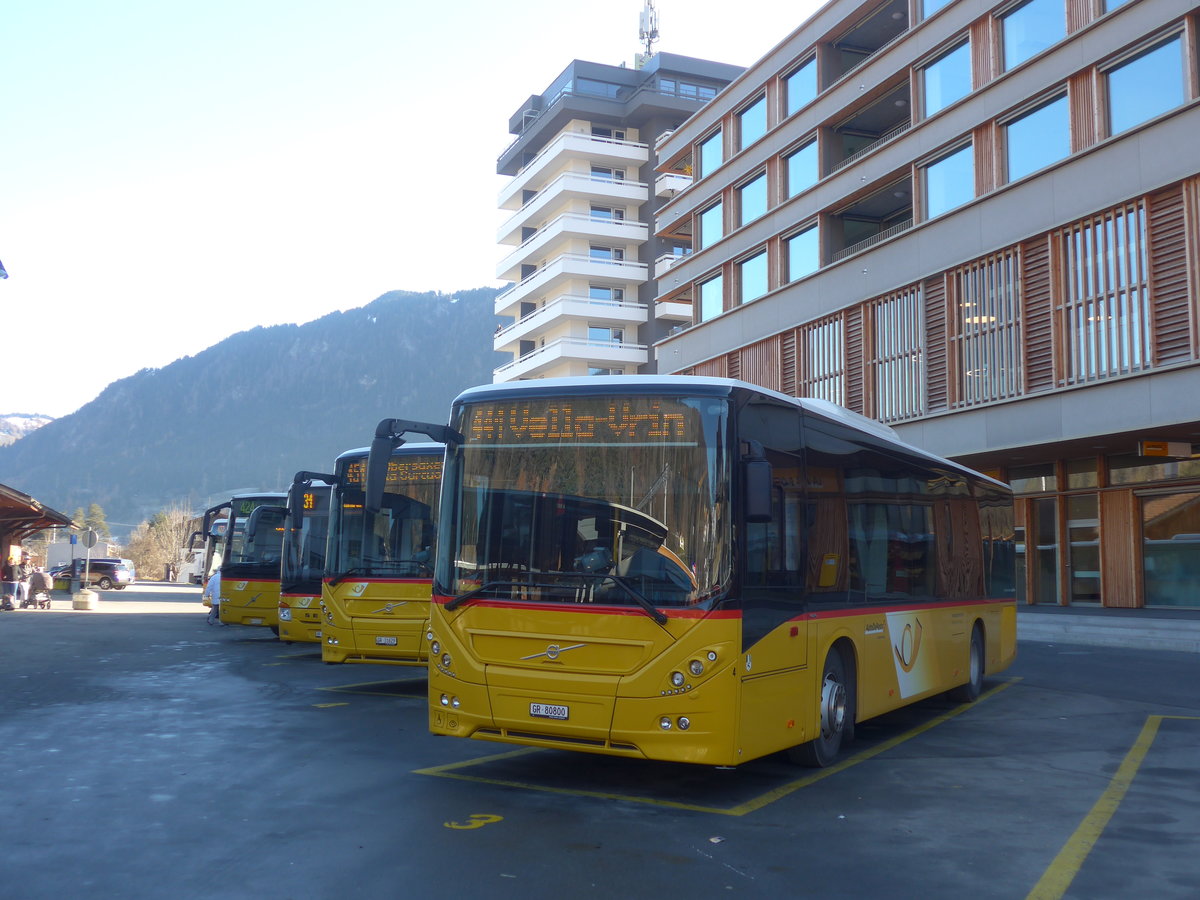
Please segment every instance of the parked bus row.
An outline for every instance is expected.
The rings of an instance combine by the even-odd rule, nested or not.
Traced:
[[[465,391],[453,402],[446,426],[384,419],[370,446],[339,455],[330,474],[299,472],[288,494],[240,495],[206,513],[205,532],[220,549],[221,621],[274,627],[284,640],[321,641],[323,661],[414,664],[428,668],[429,728],[436,734],[622,756],[729,766],[781,751],[808,765],[830,765],[861,721],[946,691],[967,702],[979,697],[985,676],[1008,668],[1016,652],[1014,505],[1006,485],[902,442],[891,429],[823,401],[794,398],[733,380],[701,377],[614,376],[489,384]],[[423,434],[437,443],[408,444],[409,434]]]

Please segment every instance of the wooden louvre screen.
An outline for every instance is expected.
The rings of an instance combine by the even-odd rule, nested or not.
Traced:
[[[1177,188],[1149,197],[1150,293],[1153,305],[1153,363],[1164,364],[1193,358],[1195,354],[1193,317],[1196,308],[1189,294],[1188,248],[1189,236],[1194,244],[1192,258],[1199,258],[1194,223],[1190,236],[1184,189]],[[1186,186],[1193,194],[1193,216],[1195,212],[1196,181],[1192,180]]]
[[[948,362],[946,336],[946,284],[944,274],[926,280],[924,284],[925,314],[926,397],[929,411],[938,411],[948,409],[947,382]]]
[[[1026,390],[1031,392],[1052,389],[1055,384],[1055,369],[1053,331],[1053,304],[1049,241],[1045,235],[1022,244],[1022,311],[1024,331],[1024,361]]]

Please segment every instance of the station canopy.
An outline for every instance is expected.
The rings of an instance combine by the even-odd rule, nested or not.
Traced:
[[[73,523],[69,516],[45,506],[32,497],[0,483],[0,539],[6,537],[11,542],[19,542],[40,531],[51,528],[71,526]]]

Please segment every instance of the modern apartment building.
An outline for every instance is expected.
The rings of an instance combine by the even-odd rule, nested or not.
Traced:
[[[743,70],[738,67],[657,52],[637,69],[574,60],[543,93],[532,96],[510,118],[509,131],[517,136],[498,161],[497,172],[513,177],[500,194],[500,208],[513,211],[499,230],[498,240],[507,253],[498,266],[498,277],[514,284],[496,298],[496,313],[514,320],[495,334],[494,349],[512,354],[512,361],[495,370],[495,382],[564,375],[627,374],[654,370],[649,346],[671,329],[690,321],[690,307],[668,302],[655,306],[652,277],[668,268],[689,249],[688,243],[656,237],[649,225],[659,204],[691,182],[686,173],[655,174],[654,141],[696,112]]]
[[[1200,607],[1200,144],[1200,83],[1196,0],[833,0],[659,145],[660,173],[694,176],[657,214],[656,238],[694,247],[658,279],[655,305],[691,308],[689,327],[655,344],[659,372],[737,377],[793,395],[822,397],[892,425],[904,439],[1007,480],[1017,493],[1018,596],[1029,603]]]

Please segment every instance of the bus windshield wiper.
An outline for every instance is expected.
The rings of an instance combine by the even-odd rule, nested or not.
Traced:
[[[624,590],[628,595],[639,606],[660,626],[665,625],[668,620],[667,616],[653,604],[624,577],[612,574],[603,574],[599,576],[601,580],[610,580]]]
[[[444,604],[444,608],[452,611],[471,599],[486,591],[500,587],[511,587],[523,584],[523,582],[499,581],[489,581],[462,594],[456,596]]]
[[[340,573],[339,573],[329,580],[330,587],[337,585],[346,578],[356,574],[369,574],[369,570],[363,567],[352,567]]]

